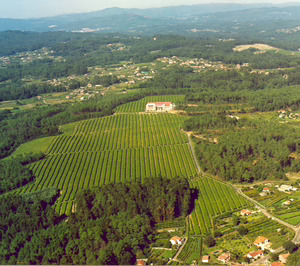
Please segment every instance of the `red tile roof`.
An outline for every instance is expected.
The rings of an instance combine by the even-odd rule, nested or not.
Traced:
[[[259,236],[254,242],[254,244],[258,245],[265,242],[266,241],[268,241],[268,239],[262,236]]]
[[[168,106],[169,106],[173,103],[171,102],[155,102],[153,103],[157,105],[155,106],[165,106],[163,105]]]
[[[248,253],[248,255],[252,256],[250,257],[255,257],[259,255],[263,255],[263,253],[260,249],[259,251],[256,251]]]

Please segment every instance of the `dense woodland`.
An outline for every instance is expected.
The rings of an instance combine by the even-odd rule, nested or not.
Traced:
[[[203,170],[219,176],[226,180],[232,180],[238,182],[252,182],[256,180],[263,180],[269,178],[273,178],[286,179],[285,172],[296,172],[300,171],[300,167],[299,160],[292,154],[299,154],[299,145],[300,141],[299,132],[295,129],[273,122],[253,122],[243,119],[232,118],[221,115],[206,114],[190,118],[184,124],[184,129],[204,135],[202,139],[195,139],[197,143],[196,148],[196,153]],[[212,141],[211,138],[217,138],[216,142]]]
[[[82,191],[76,198],[76,212],[65,220],[57,216],[50,205],[49,195],[55,196],[55,191],[47,191],[43,194],[29,194],[24,198],[17,196],[1,196],[0,201],[1,222],[0,239],[0,258],[1,264],[99,264],[103,265],[128,264],[134,264],[137,256],[142,257],[149,252],[149,245],[153,242],[155,234],[155,223],[163,221],[171,220],[177,217],[186,215],[193,209],[193,200],[198,192],[190,190],[188,180],[177,178],[173,180],[158,178],[156,179],[148,179],[142,184],[138,183],[124,184],[113,184],[90,190]]]

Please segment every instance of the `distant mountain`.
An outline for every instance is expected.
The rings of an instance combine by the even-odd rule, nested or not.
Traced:
[[[45,32],[43,31],[76,31],[87,32],[91,31],[142,34],[175,33],[184,34],[195,28],[199,31],[212,28],[216,31],[232,31],[232,27],[238,23],[243,23],[263,21],[288,21],[290,26],[296,26],[300,17],[300,6],[290,6],[290,4],[277,6],[270,4],[203,4],[197,5],[176,6],[159,8],[141,9],[110,8],[94,12],[75,14],[62,15],[53,17],[34,19],[0,19],[0,31],[13,30]],[[295,21],[294,25],[291,21]]]

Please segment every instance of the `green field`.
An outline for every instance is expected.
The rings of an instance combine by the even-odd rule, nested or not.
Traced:
[[[35,182],[17,191],[16,193],[23,193],[35,191],[50,187],[56,187],[60,189],[62,194],[56,205],[57,212],[69,214],[72,210],[72,206],[76,195],[81,189],[117,182],[141,181],[147,177],[156,177],[161,176],[170,178],[178,176],[192,177],[198,174],[185,133],[180,131],[180,126],[186,117],[169,114],[118,114],[113,116],[87,120],[63,126],[62,130],[67,133],[54,137],[46,152],[47,156],[44,160],[31,164],[30,168],[36,176]]]
[[[178,258],[179,261],[184,263],[187,264],[192,264],[195,259],[198,263],[200,260],[200,253],[202,242],[202,238],[189,238],[184,248],[179,255]]]
[[[48,148],[51,144],[53,140],[56,137],[44,137],[46,138],[42,138],[31,141],[23,144],[14,152],[13,156],[21,155],[24,154],[32,152],[33,153],[40,153],[38,152],[46,153]]]
[[[212,230],[213,226],[213,218],[218,216],[226,212],[232,212],[239,209],[249,206],[249,202],[235,192],[234,189],[220,182],[208,177],[201,178],[197,178],[190,182],[191,187],[198,189],[199,193],[198,199],[196,201],[196,208],[194,212],[189,216],[189,235],[203,235],[210,234]]]
[[[175,95],[171,96],[150,96],[146,97],[141,100],[124,104],[116,108],[116,112],[122,113],[133,112],[144,112],[145,110],[146,104],[149,102],[171,102],[177,104],[177,105],[184,102],[185,98],[185,96],[183,95]]]

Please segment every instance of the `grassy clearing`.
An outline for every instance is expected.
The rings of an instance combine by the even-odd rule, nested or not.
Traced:
[[[54,137],[47,137],[38,139],[22,144],[12,155],[13,156],[21,155],[26,153],[30,153],[31,152],[35,154],[41,152],[46,153],[53,140],[56,138]]]
[[[256,43],[258,44],[243,45],[239,45],[233,48],[234,51],[240,52],[251,48],[256,49],[261,51],[276,50],[280,50],[280,49],[273,47],[269,45],[264,44],[260,44]]]

